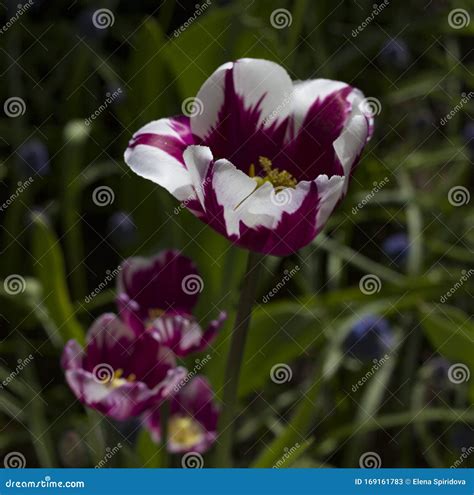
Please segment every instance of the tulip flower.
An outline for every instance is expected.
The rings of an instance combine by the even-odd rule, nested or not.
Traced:
[[[71,340],[66,344],[62,358],[62,366],[65,371],[67,383],[79,401],[85,405],[118,420],[124,420],[137,415],[167,399],[186,374],[186,369],[176,366],[175,355],[169,350],[145,333],[139,337],[114,314],[104,314],[96,320],[90,329],[87,336],[86,349],[82,348],[77,341]]]
[[[196,376],[171,399],[168,427],[167,449],[173,453],[197,452],[202,453],[208,450],[216,440],[217,432],[218,409],[213,400],[213,392],[207,380],[201,376]],[[145,425],[149,430],[153,440],[157,443],[161,443],[160,409],[148,413],[145,420]]]
[[[162,345],[170,348],[177,356],[185,356],[193,352],[202,351],[211,344],[226,318],[226,314],[222,311],[216,320],[211,321],[206,331],[202,330],[192,313],[204,284],[193,262],[176,251],[167,250],[152,258],[135,257],[127,259],[121,266],[118,282],[118,303],[122,319],[133,329],[136,335],[146,332]]]
[[[200,88],[188,116],[165,118],[151,122],[135,133],[125,152],[125,161],[136,173],[164,187],[198,217],[234,243],[253,251],[278,255],[287,255],[310,243],[321,230],[337,205],[346,194],[352,172],[372,132],[373,122],[362,93],[346,83],[322,79],[293,82],[281,66],[267,60],[242,59],[221,65]]]

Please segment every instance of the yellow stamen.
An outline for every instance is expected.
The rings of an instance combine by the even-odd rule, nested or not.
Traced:
[[[272,161],[266,157],[260,156],[259,159],[259,163],[265,173],[264,177],[255,176],[255,168],[254,164],[251,164],[249,170],[249,176],[253,178],[257,183],[258,188],[266,182],[271,182],[275,188],[284,188],[286,187],[295,188],[298,182],[290,173],[285,170],[280,170],[277,168],[272,168]]]
[[[169,439],[174,443],[178,444],[183,447],[192,447],[202,440],[204,433],[202,426],[195,420],[191,417],[187,416],[174,416],[170,418],[168,426],[169,430]]]
[[[126,384],[128,382],[132,382],[136,380],[136,375],[132,373],[125,378],[123,377],[124,371],[124,370],[120,368],[116,370],[115,370],[112,378],[108,384],[110,387],[115,388],[119,387],[122,385]]]

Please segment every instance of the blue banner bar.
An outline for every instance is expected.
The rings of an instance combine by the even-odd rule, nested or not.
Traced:
[[[5,469],[0,471],[0,494],[71,494],[86,495],[123,494],[132,495],[139,494],[168,495],[195,494],[212,495],[263,494],[282,495],[305,494],[329,495],[372,494],[440,494],[474,495],[474,469],[268,469]]]

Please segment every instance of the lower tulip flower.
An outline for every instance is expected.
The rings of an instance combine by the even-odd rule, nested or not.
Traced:
[[[213,401],[213,392],[207,380],[203,377],[197,376],[180,390],[171,400],[168,428],[167,449],[173,453],[197,452],[202,453],[208,450],[217,439],[217,423],[219,412]],[[158,409],[148,413],[145,419],[145,425],[149,430],[153,440],[159,444],[162,440],[161,435],[160,414]]]
[[[202,330],[192,313],[204,284],[193,262],[188,258],[173,250],[163,252],[152,258],[129,258],[122,264],[118,280],[118,303],[122,319],[134,330],[137,336],[147,332],[162,345],[170,348],[179,356],[185,356],[192,352],[202,351],[213,341],[226,318],[226,314],[222,311],[216,320],[211,321],[206,331]]]
[[[287,255],[310,243],[324,226],[336,206],[346,194],[352,173],[372,132],[373,120],[369,102],[359,90],[343,82],[322,79],[294,82],[280,65],[266,60],[243,59],[221,65],[205,82],[192,102],[191,117],[181,116],[151,122],[135,133],[125,152],[125,161],[135,173],[164,187],[198,217],[233,242],[250,250],[275,255]]]
[[[72,340],[67,343],[63,352],[62,363],[68,384],[79,401],[85,405],[118,420],[124,420],[137,415],[169,398],[176,386],[182,381],[186,374],[186,369],[177,366],[173,353],[146,334],[137,337],[115,314],[104,314],[96,320],[88,332],[86,348],[82,348],[77,341]]]

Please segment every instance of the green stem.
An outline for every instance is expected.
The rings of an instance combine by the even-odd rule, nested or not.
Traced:
[[[168,448],[169,422],[170,408],[168,402],[164,402],[160,407],[160,424],[162,444],[162,450],[160,454],[160,461],[161,467],[165,468],[169,467],[169,461],[170,461],[167,448]]]
[[[232,447],[233,428],[235,420],[235,412],[240,372],[252,309],[255,299],[256,287],[260,269],[261,254],[250,252],[246,271],[244,275],[240,298],[230,344],[225,377],[223,395],[223,409],[219,424],[220,435],[218,441],[216,463],[219,467],[230,467],[232,463],[231,447]]]

